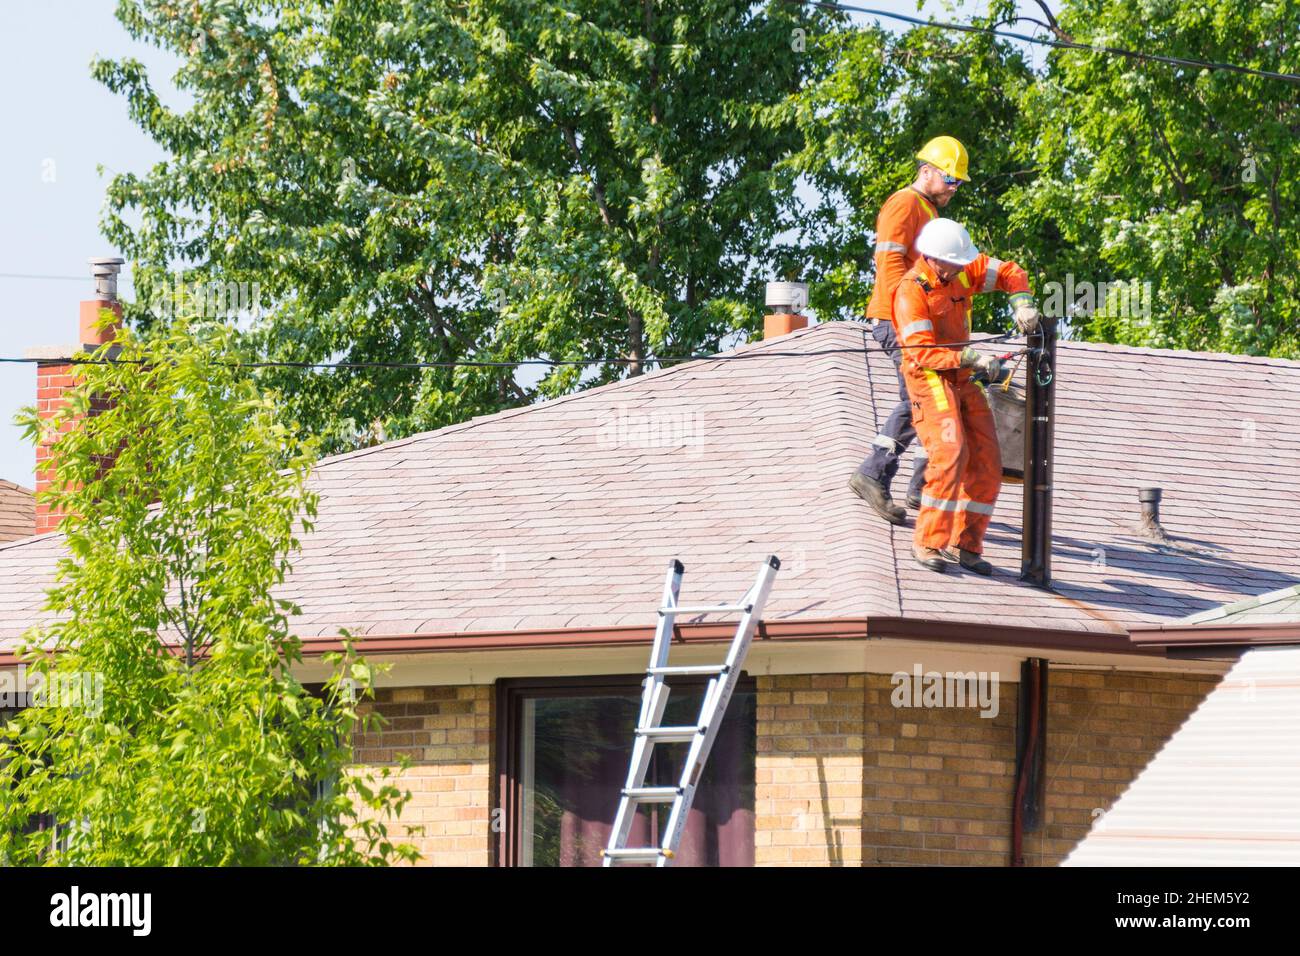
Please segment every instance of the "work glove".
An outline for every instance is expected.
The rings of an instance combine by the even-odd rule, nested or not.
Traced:
[[[982,354],[969,346],[962,350],[960,363],[961,367],[974,369],[976,374],[984,376],[987,382],[996,383],[1001,381],[1003,370],[1001,361],[995,356]]]
[[[1009,301],[1013,311],[1013,320],[1018,330],[1024,334],[1030,334],[1037,330],[1040,322],[1040,315],[1031,295],[1026,292],[1014,294],[1010,297]]]

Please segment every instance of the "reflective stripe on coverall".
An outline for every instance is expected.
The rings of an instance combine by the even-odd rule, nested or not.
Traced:
[[[955,547],[982,554],[983,540],[1001,485],[1001,462],[994,420],[982,387],[971,380],[971,370],[960,366],[961,348],[944,344],[969,340],[970,296],[995,289],[1010,293],[1028,291],[1027,274],[1015,263],[996,260],[981,254],[950,282],[943,285],[922,258],[908,272],[896,291],[894,319],[900,343],[911,347],[903,354],[903,373],[911,403],[913,424],[930,458],[915,533],[916,546],[937,549]]]

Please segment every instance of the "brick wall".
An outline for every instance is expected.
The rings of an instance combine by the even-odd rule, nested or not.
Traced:
[[[378,689],[375,702],[364,705],[388,719],[388,725],[379,733],[356,735],[353,743],[359,764],[381,767],[406,753],[413,764],[405,773],[391,777],[393,782],[413,795],[396,826],[390,824],[390,832],[420,849],[425,865],[488,866],[492,838],[490,816],[493,770],[491,755],[492,725],[492,689],[490,684]],[[423,827],[422,835],[409,832],[412,827]]]
[[[1008,865],[1011,849],[1011,806],[1015,767],[1017,684],[1002,683],[997,716],[982,718],[978,708],[895,708],[890,700],[895,684],[885,674],[761,676],[758,680],[756,799],[758,865]],[[1086,833],[1097,813],[1105,810],[1219,680],[1214,677],[1051,670],[1049,680],[1047,816],[1041,830],[1025,834],[1026,861],[1034,865],[1055,865]]]
[[[864,809],[863,775],[867,748],[865,733],[876,731],[865,724],[866,674],[832,674],[820,675],[760,676],[757,680],[756,730],[755,861],[757,865],[859,865],[863,862],[861,832]]]
[[[51,419],[66,403],[65,393],[80,383],[80,376],[76,366],[69,362],[37,362],[37,415],[44,420]],[[56,477],[58,451],[56,438],[53,443],[40,442],[36,449],[36,493],[47,489]],[[42,534],[56,530],[63,515],[42,501],[35,504],[35,534]],[[103,398],[92,397],[88,413],[93,416],[107,410],[110,406]],[[68,433],[76,427],[76,418],[65,421],[59,428],[59,436]],[[112,465],[114,459],[102,457],[98,459],[100,476]]]
[[[38,414],[41,419],[50,419],[65,403],[63,395],[76,384],[73,366],[69,363],[39,362],[37,370],[37,404]],[[53,481],[53,447],[43,442],[36,448],[36,492],[43,491]],[[43,534],[57,529],[61,515],[42,502],[36,505],[35,534]],[[60,430],[61,434],[71,430],[75,426],[69,421]]]

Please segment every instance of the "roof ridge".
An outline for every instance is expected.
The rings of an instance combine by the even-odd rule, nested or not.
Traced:
[[[312,466],[313,471],[325,466],[442,435],[450,434],[476,426],[502,420],[546,408],[552,408],[576,399],[614,389],[636,385],[710,362],[727,361],[719,357],[763,350],[778,342],[786,343],[797,338],[804,338],[823,326],[848,325],[853,323],[819,323],[777,338],[740,343],[731,349],[708,356],[592,388],[569,393],[534,404],[511,408],[396,439],[366,448],[318,459]]]
[[[27,545],[40,541],[44,541],[62,535],[60,531],[54,530],[37,535],[33,535],[8,541],[0,542],[0,552]]]
[[[1268,356],[1258,356],[1216,351],[1200,351],[1184,349],[1171,349],[1115,343],[1057,339],[1057,350],[1064,348],[1098,351],[1113,351],[1127,354],[1171,358],[1175,357],[1192,360],[1284,368],[1300,370],[1300,360]]]
[[[0,478],[0,488],[11,490],[15,490],[30,495],[35,495],[34,490],[26,487],[15,482]]]

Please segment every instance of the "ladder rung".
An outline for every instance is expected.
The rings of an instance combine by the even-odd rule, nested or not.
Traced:
[[[708,728],[689,726],[681,726],[677,727],[637,727],[635,733],[653,742],[690,742],[697,735]]]
[[[676,799],[683,791],[681,787],[669,786],[662,787],[644,787],[625,789],[621,792],[627,798],[641,802],[670,802]]]
[[[672,851],[654,847],[639,847],[635,848],[604,849],[602,855],[616,861],[623,860],[631,862],[656,862],[662,855],[670,858],[674,855]]]
[[[647,673],[651,675],[719,675],[727,673],[730,665],[722,664],[720,665],[689,665],[654,667],[648,668]]]
[[[671,612],[677,614],[689,614],[735,612],[748,613],[752,610],[753,604],[743,604],[739,605],[704,605],[696,606],[682,605],[660,608],[659,613],[663,614]]]

